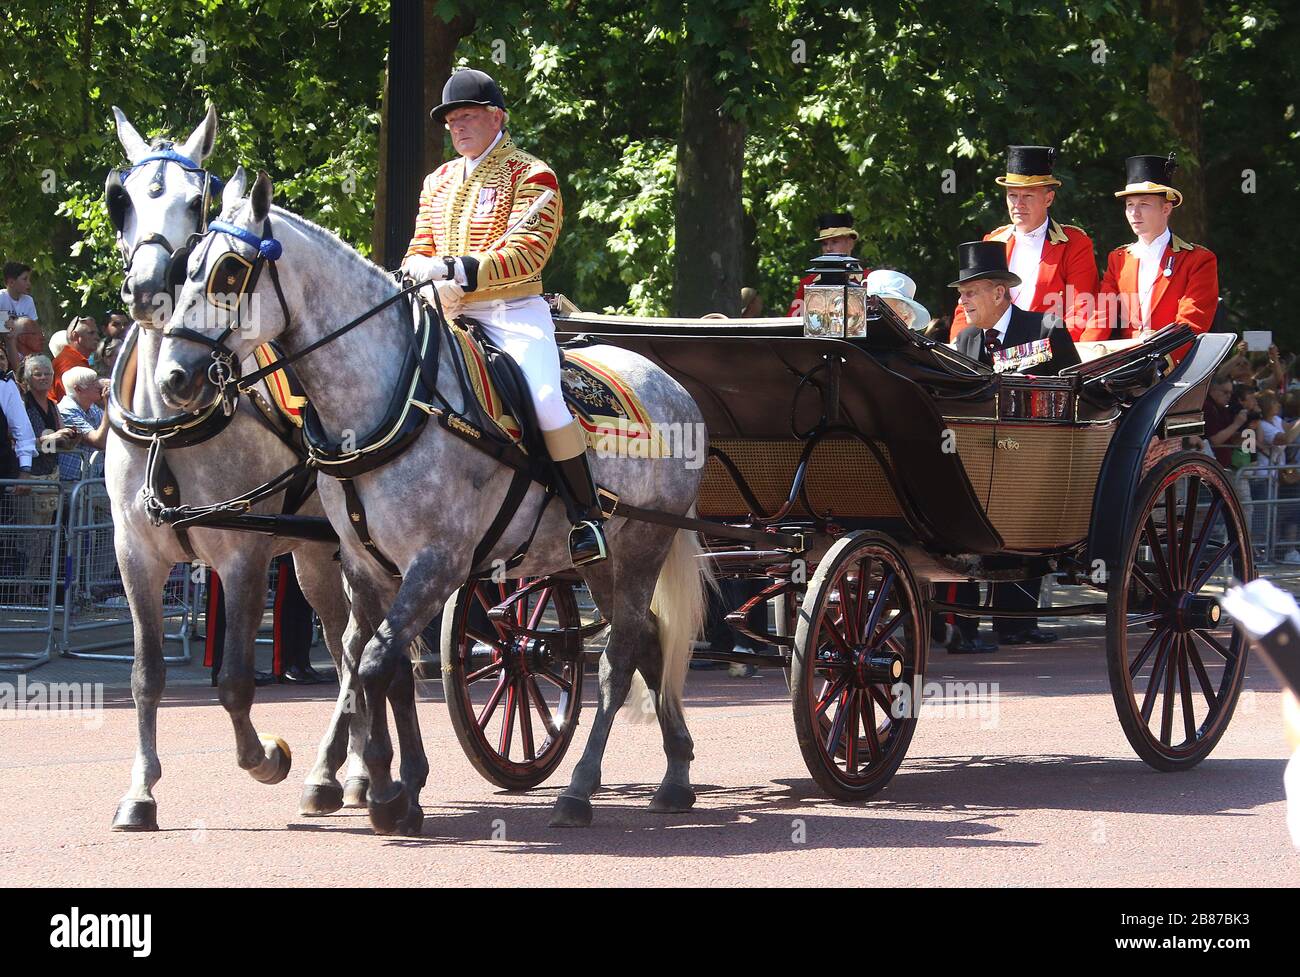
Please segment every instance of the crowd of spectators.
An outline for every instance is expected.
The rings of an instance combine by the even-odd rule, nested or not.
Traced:
[[[1275,344],[1266,351],[1249,351],[1244,340],[1214,376],[1205,405],[1205,435],[1196,445],[1211,454],[1233,475],[1233,484],[1247,511],[1254,539],[1274,549],[1269,558],[1300,565],[1300,379],[1296,374],[1297,355],[1282,353]],[[1271,528],[1268,509],[1273,508]]]
[[[51,525],[59,504],[59,494],[23,482],[71,482],[103,473],[98,454],[105,446],[108,426],[103,404],[113,364],[130,319],[122,312],[109,313],[102,336],[96,318],[81,313],[47,341],[31,292],[31,268],[17,261],[3,266],[4,288],[0,290],[0,416],[4,427],[0,434],[0,581],[23,581],[23,586],[5,597],[32,597],[35,582],[46,578],[49,568],[51,534],[31,528]]]

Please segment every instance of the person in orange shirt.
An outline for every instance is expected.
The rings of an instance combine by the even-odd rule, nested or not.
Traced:
[[[89,358],[97,349],[100,339],[98,327],[94,319],[90,317],[82,317],[74,320],[67,330],[67,346],[59,352],[53,363],[54,371],[54,380],[49,398],[56,403],[63,399],[66,392],[62,381],[63,374],[75,367],[89,367]]]
[[[1059,224],[1048,215],[1061,181],[1053,176],[1055,148],[1042,146],[1008,146],[1007,151],[1007,173],[994,181],[1005,189],[1008,212],[1012,222],[986,234],[982,240],[1004,242],[1008,266],[1024,283],[1010,290],[1013,305],[1025,311],[1051,313],[1063,318],[1072,338],[1077,341],[1088,326],[1099,278],[1091,239],[1080,227]],[[954,313],[950,335],[956,336],[968,325],[963,307],[959,304]]]
[[[821,254],[851,255],[859,236],[853,226],[854,222],[852,216],[846,212],[820,214],[818,218],[818,233],[815,239],[821,246]],[[808,275],[801,278],[787,315],[791,317],[799,317],[803,316],[804,292],[805,286],[816,281],[818,275]],[[864,268],[863,275],[869,274],[870,270]]]
[[[1125,216],[1138,240],[1110,252],[1091,323],[1082,340],[1140,339],[1175,323],[1185,323],[1197,332],[1210,331],[1217,308],[1219,292],[1216,255],[1204,247],[1186,242],[1169,229],[1170,212],[1182,203],[1182,194],[1169,183],[1176,164],[1173,154],[1166,157],[1148,155],[1131,157],[1126,162],[1127,186],[1114,194],[1124,200]]]

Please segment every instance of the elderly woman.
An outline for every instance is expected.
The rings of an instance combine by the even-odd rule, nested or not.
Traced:
[[[65,451],[74,447],[81,438],[76,431],[64,425],[55,404],[48,399],[53,382],[53,368],[50,358],[42,354],[32,354],[25,357],[19,375],[26,388],[23,403],[39,447],[32,461],[31,477],[35,480],[54,483],[59,481],[58,451]],[[38,603],[46,596],[39,592],[39,581],[48,579],[49,569],[47,562],[52,538],[52,532],[28,530],[26,577],[29,582],[26,598],[29,603]],[[42,491],[38,489],[23,499],[19,512],[19,523],[29,527],[41,527],[51,524],[59,505],[58,491]]]
[[[92,368],[79,366],[67,370],[61,378],[66,394],[58,404],[58,409],[63,425],[81,435],[76,449],[59,455],[60,477],[67,482],[81,479],[83,463],[89,462],[92,451],[104,451],[109,429],[107,414],[100,405],[109,386],[109,381],[100,379]]]

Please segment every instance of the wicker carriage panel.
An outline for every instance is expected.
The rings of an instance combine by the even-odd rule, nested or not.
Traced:
[[[1074,435],[1069,494],[1062,525],[1062,534],[1071,542],[1083,540],[1088,534],[1091,523],[1092,509],[1099,473],[1114,432],[1115,424],[1110,424],[1076,428]]]
[[[829,439],[821,443],[811,457],[806,478],[809,499],[820,515],[828,511],[840,518],[889,518],[901,516],[901,509],[881,467],[869,449],[852,439]],[[732,460],[765,510],[772,513],[784,504],[796,471],[803,444],[797,441],[730,439],[720,438],[710,442]],[[729,475],[718,460],[710,457],[705,467],[696,510],[702,518],[743,518],[749,510]],[[797,503],[792,515],[809,515],[803,506]],[[888,451],[881,446],[882,454],[888,459]]]
[[[976,497],[982,506],[987,507],[992,476],[995,432],[993,423],[961,424],[948,422],[947,430],[953,431],[955,448]]]
[[[991,523],[1002,534],[1007,549],[1042,550],[1072,545],[1087,537],[1096,478],[1113,430],[1111,426],[1077,428],[1061,425],[1001,425],[997,432],[992,490],[987,511]]]

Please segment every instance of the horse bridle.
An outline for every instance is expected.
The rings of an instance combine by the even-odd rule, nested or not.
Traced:
[[[170,143],[161,143],[154,151],[127,167],[111,169],[106,179],[105,192],[110,219],[117,232],[119,249],[128,272],[139,249],[149,245],[159,246],[168,253],[168,261],[165,278],[170,290],[175,291],[183,281],[184,271],[192,249],[207,230],[213,195],[221,191],[225,181],[189,158],[176,152]],[[175,248],[162,233],[154,232],[137,241],[128,251],[123,238],[129,195],[124,184],[134,172],[152,162],[158,163],[148,188],[149,197],[161,196],[165,188],[165,170],[168,164],[178,166],[187,172],[202,175],[203,185],[197,228],[181,246]]]
[[[274,238],[270,217],[264,218],[261,237],[246,229],[222,220],[212,221],[193,243],[192,248],[219,234],[225,234],[254,249],[254,256],[250,259],[232,247],[211,264],[204,292],[208,302],[216,307],[234,311],[234,319],[214,338],[183,325],[170,324],[163,331],[164,337],[185,340],[203,345],[211,351],[212,360],[208,368],[208,379],[218,391],[218,397],[230,403],[241,392],[245,392],[265,376],[282,368],[277,364],[241,378],[239,360],[226,342],[241,326],[246,297],[254,291],[264,267],[268,267],[286,327],[290,321],[290,313],[280,282],[276,261],[283,253],[282,245]],[[226,289],[216,291],[223,278]],[[233,390],[233,397],[228,395],[228,390]]]

